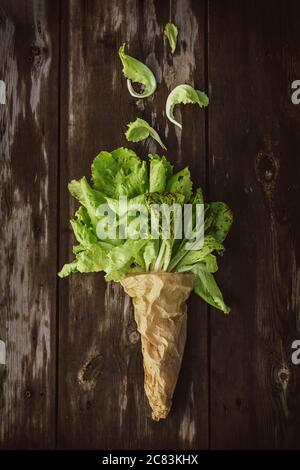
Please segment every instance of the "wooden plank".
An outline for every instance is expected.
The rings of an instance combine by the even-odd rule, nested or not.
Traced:
[[[256,2],[223,1],[209,3],[209,81],[211,101],[209,111],[210,198],[228,201],[233,209],[235,218],[233,229],[227,244],[227,252],[221,264],[220,282],[227,300],[232,307],[232,313],[227,317],[211,312],[211,448],[299,448],[300,396],[300,368],[291,363],[291,342],[299,337],[299,238],[300,230],[298,212],[300,166],[299,162],[300,140],[299,133],[300,109],[291,103],[291,82],[300,77],[300,50],[298,37],[300,8],[299,2],[270,1]]]
[[[180,134],[166,121],[164,107],[169,90],[179,83],[195,83],[199,88],[204,88],[204,1],[172,1],[171,10],[168,2],[104,0],[100,2],[90,0],[65,2],[63,11],[62,42],[61,171],[60,223],[61,235],[61,264],[71,258],[71,247],[74,241],[68,222],[76,207],[67,192],[67,181],[89,174],[91,160],[102,149],[110,150],[122,145],[134,147],[141,156],[160,149],[150,141],[140,145],[128,145],[123,135],[127,123],[138,116],[146,119],[156,127],[169,147],[168,157],[172,159],[177,169],[188,163],[198,183],[205,184],[205,130],[204,113],[194,107],[182,110],[184,129]],[[118,284],[105,284],[102,274],[74,275],[69,279],[60,281],[59,401],[58,448],[199,448],[208,446],[207,349],[207,309],[200,299],[193,297],[189,303],[189,322],[188,343],[171,415],[165,422],[155,423],[150,420],[150,413],[143,390],[143,376],[139,336],[136,331],[131,304]],[[158,90],[154,96],[142,102],[135,101],[128,93],[117,52],[119,46],[125,41],[129,43],[129,52],[147,63],[153,70],[158,80]],[[163,26],[171,17],[180,28],[178,52],[172,57],[163,36]]]
[[[51,448],[54,444],[55,412],[55,317],[56,295],[56,196],[57,192],[56,177],[57,164],[58,56],[58,2],[34,1],[2,1],[0,11],[0,79],[6,83],[6,104],[0,104],[0,147],[1,229],[0,243],[1,249],[0,294],[1,302],[0,325],[0,339],[6,343],[6,365],[0,365],[0,448]]]

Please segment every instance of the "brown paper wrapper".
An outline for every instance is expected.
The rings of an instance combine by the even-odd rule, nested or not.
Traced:
[[[186,334],[187,314],[186,301],[194,285],[194,275],[189,273],[164,273],[147,273],[128,276],[121,281],[125,291],[133,300],[135,320],[141,337],[144,371],[144,388],[152,410],[152,419],[157,420],[167,417],[172,404],[172,398],[180,369],[186,340]]]

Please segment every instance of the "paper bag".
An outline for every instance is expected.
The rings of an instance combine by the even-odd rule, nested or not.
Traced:
[[[133,300],[135,320],[141,337],[144,371],[144,388],[152,410],[152,419],[157,420],[167,417],[171,407],[173,395],[181,365],[186,339],[187,310],[185,302],[194,286],[194,275],[189,273],[169,273],[165,272],[155,273],[149,273],[126,276],[121,282],[125,291]]]

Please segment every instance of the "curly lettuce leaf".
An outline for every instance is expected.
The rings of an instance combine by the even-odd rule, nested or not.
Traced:
[[[174,54],[174,53],[176,49],[178,33],[178,29],[176,25],[172,23],[168,23],[165,25],[164,32],[164,33],[167,38],[168,39],[172,54]]]
[[[118,281],[122,279],[125,275],[136,272],[142,272],[145,270],[145,266],[144,261],[141,262],[142,253],[140,252],[144,251],[149,241],[143,239],[135,240],[127,239],[124,244],[111,250],[108,255],[107,262],[105,269],[106,273],[105,280],[111,280]]]
[[[206,236],[203,241],[203,245],[200,249],[196,250],[192,250],[188,251],[184,246],[180,249],[174,258],[174,264],[177,258],[179,260],[177,264],[173,265],[173,269],[177,270],[182,269],[186,266],[192,265],[202,261],[211,253],[215,251],[220,255],[224,254],[224,246],[216,240],[211,236]]]
[[[105,151],[101,152],[94,160],[92,164],[92,179],[95,188],[106,196],[116,199],[123,195],[130,198],[144,193],[148,191],[148,172],[146,162],[142,162],[140,158],[136,155],[134,151],[124,148],[120,148],[109,153]]]
[[[167,184],[166,191],[172,193],[180,193],[184,195],[185,197],[185,202],[189,201],[192,194],[192,182],[190,172],[188,167],[187,167],[173,175],[169,180]]]
[[[163,149],[167,150],[166,146],[163,143],[157,131],[148,124],[148,122],[138,117],[136,120],[127,124],[128,129],[125,133],[125,136],[128,141],[135,142],[139,142],[148,138],[149,137],[153,138]]]
[[[144,64],[138,60],[126,54],[125,49],[126,44],[124,43],[119,49],[119,56],[121,60],[123,67],[122,71],[124,75],[127,79],[127,85],[129,92],[133,97],[138,98],[145,98],[151,96],[155,91],[157,86],[155,77],[152,71]],[[137,93],[132,87],[132,83],[139,83],[143,85],[144,89],[141,93]]]
[[[208,204],[209,210],[210,224],[208,229],[208,233],[212,235],[217,241],[222,242],[224,241],[231,227],[233,220],[233,215],[231,209],[225,203],[221,202],[213,202]]]
[[[201,107],[206,107],[210,101],[204,91],[196,90],[191,86],[186,84],[181,84],[183,85],[179,85],[171,91],[167,99],[166,104],[166,114],[168,119],[182,130],[182,124],[175,120],[173,112],[174,112],[174,107],[179,104],[197,104]]]
[[[149,157],[150,162],[149,183],[149,192],[164,192],[166,189],[167,180],[168,181],[172,175],[173,171],[173,167],[168,160],[164,156],[160,157],[159,155],[155,154],[150,154]]]
[[[99,218],[97,214],[97,210],[100,204],[106,203],[105,196],[99,191],[92,188],[85,177],[83,177],[79,180],[73,180],[68,184],[68,188],[72,196],[76,198],[82,205],[86,210],[89,218],[94,226],[96,225]]]
[[[65,264],[62,269],[58,274],[62,278],[67,276],[73,272],[79,272],[83,273],[92,272],[98,272],[104,270],[107,264],[107,255],[110,249],[110,245],[105,243],[98,242],[95,244],[91,244],[85,249],[76,253],[76,258],[73,262]]]

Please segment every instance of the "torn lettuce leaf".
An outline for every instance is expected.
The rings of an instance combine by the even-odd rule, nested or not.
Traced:
[[[166,146],[163,143],[157,131],[148,124],[148,122],[138,117],[136,120],[127,124],[128,129],[125,133],[126,139],[131,142],[139,142],[148,138],[148,137],[152,137],[164,150],[167,150]]]
[[[122,71],[124,75],[127,79],[127,85],[129,92],[133,97],[138,98],[145,98],[151,96],[155,91],[157,86],[155,77],[152,71],[144,64],[138,60],[126,54],[125,49],[126,44],[124,43],[119,49],[119,56],[121,60],[123,67]],[[131,83],[137,83],[142,84],[144,89],[141,93],[136,92],[133,87]]]
[[[174,107],[179,104],[197,104],[201,107],[205,107],[209,104],[209,100],[205,92],[199,90],[195,90],[191,85],[183,84],[179,85],[171,91],[167,99],[166,104],[166,114],[168,119],[182,130],[182,124],[175,120],[174,113]]]
[[[164,33],[167,39],[168,39],[172,54],[174,54],[174,53],[176,49],[178,33],[178,29],[176,25],[172,23],[168,23],[166,25],[165,24]]]

